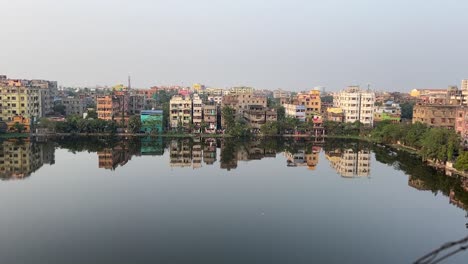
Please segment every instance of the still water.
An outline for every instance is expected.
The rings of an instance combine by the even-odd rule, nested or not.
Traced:
[[[8,140],[0,143],[0,248],[0,263],[410,263],[443,243],[467,236],[468,180],[438,172],[422,164],[416,157],[366,143],[349,141],[307,142],[303,140],[263,140],[243,141],[212,139],[188,139],[146,138],[120,141],[94,138],[72,138],[43,142]],[[468,263],[468,252],[462,252],[443,263]]]

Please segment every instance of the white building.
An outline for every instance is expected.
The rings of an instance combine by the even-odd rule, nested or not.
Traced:
[[[291,117],[297,119],[302,122],[305,122],[306,118],[306,107],[303,105],[288,104],[284,104],[285,112],[285,116],[287,117]]]
[[[193,95],[192,106],[192,112],[193,110],[192,120],[193,124],[196,129],[200,129],[203,119],[203,105],[202,100],[197,93]]]
[[[334,95],[333,102],[334,100],[334,106],[343,109],[344,117],[344,122],[352,123],[356,121],[359,121],[364,124],[373,126],[374,107],[375,99],[375,93],[369,90],[364,91],[359,88],[359,86],[350,86]]]
[[[189,127],[191,123],[192,109],[192,101],[189,96],[185,97],[178,95],[176,95],[171,98],[170,103],[170,128],[175,129],[180,126],[185,128]]]

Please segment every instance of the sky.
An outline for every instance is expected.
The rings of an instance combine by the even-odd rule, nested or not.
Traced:
[[[460,85],[462,79],[468,79],[468,1],[460,0],[234,0],[0,0],[0,73],[15,78],[56,80],[62,86],[88,86],[126,83],[128,74],[132,76],[132,87],[145,88],[156,85],[190,85],[200,83],[213,87],[252,86],[261,89],[283,89],[299,91],[321,86],[330,91],[337,91],[349,85],[371,86],[375,90],[408,91],[414,88],[444,88],[450,85]]]

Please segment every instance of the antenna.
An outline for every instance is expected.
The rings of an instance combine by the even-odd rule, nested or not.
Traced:
[[[131,77],[129,73],[128,78],[128,90],[132,89],[131,88]]]

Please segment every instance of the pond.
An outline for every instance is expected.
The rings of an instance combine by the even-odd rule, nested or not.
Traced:
[[[31,140],[7,140],[0,143],[0,211],[0,263],[383,263],[410,263],[446,242],[467,236],[468,180],[455,176],[448,176],[425,165],[416,156],[360,141],[331,140],[316,142],[299,139],[257,139],[253,140],[142,138],[120,140],[105,138],[64,138],[42,142]],[[446,263],[466,263],[468,252],[462,252],[448,259]]]

